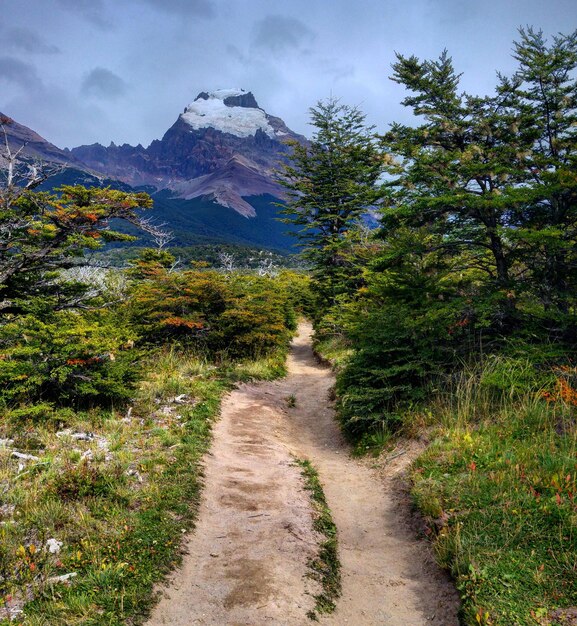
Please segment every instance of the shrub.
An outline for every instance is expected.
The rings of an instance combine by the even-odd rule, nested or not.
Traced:
[[[209,344],[213,351],[221,355],[237,359],[250,359],[265,355],[277,348],[286,346],[290,337],[289,328],[294,328],[294,317],[293,310],[288,301],[287,292],[283,290],[275,279],[246,275],[237,275],[230,281],[230,294],[226,308],[218,317],[213,331],[209,338]]]
[[[112,314],[105,310],[88,314],[81,314],[73,312],[58,312],[49,319],[43,321],[31,315],[19,318],[3,326],[0,344],[2,367],[0,371],[0,397],[6,404],[15,405],[25,402],[54,402],[58,404],[79,406],[123,402],[129,398],[137,373],[134,354],[128,349],[135,336],[132,332],[121,328]]]
[[[52,480],[52,488],[56,495],[64,500],[75,500],[89,496],[108,496],[111,489],[111,480],[98,467],[91,465],[88,461],[84,460],[77,464],[68,463],[62,469]],[[118,482],[118,476],[114,479]]]
[[[130,319],[144,340],[153,343],[161,343],[167,340],[194,341],[199,345],[213,326],[215,320],[226,308],[226,302],[229,297],[229,287],[224,276],[215,271],[203,271],[170,272],[158,265],[149,272],[147,279],[135,284],[131,300],[128,304]]]

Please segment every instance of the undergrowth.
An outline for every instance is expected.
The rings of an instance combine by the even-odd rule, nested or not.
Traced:
[[[181,536],[194,526],[201,486],[200,458],[209,446],[212,423],[219,410],[220,398],[237,381],[261,378],[271,379],[283,374],[286,350],[279,349],[274,355],[246,362],[215,365],[198,354],[169,347],[154,351],[143,368],[145,372],[129,409],[91,409],[83,412],[38,405],[12,411],[4,409],[0,437],[0,486],[3,504],[0,510],[0,579],[3,591],[0,601],[0,623],[37,625],[107,625],[142,622],[153,601],[153,586],[181,559]],[[30,455],[28,459],[15,458],[11,452],[13,448]]]
[[[438,419],[439,437],[412,467],[413,494],[416,504],[428,520],[438,561],[452,573],[463,600],[462,619],[466,625],[512,625],[563,624],[565,609],[577,606],[577,415],[573,396],[566,391],[571,387],[571,370],[557,371],[559,377],[552,387],[541,389],[527,375],[530,369],[523,363],[502,360],[487,363],[482,369],[462,374],[433,404],[433,412]]]
[[[328,362],[336,369],[341,368],[353,352],[351,345],[344,336],[339,334],[321,338],[315,338],[314,343],[314,347],[315,353]]]
[[[315,596],[315,607],[307,614],[310,619],[317,622],[319,615],[333,612],[336,608],[335,601],[341,596],[341,584],[340,563],[338,555],[338,546],[337,529],[332,519],[317,472],[310,461],[297,459],[296,463],[301,467],[301,472],[305,480],[305,487],[310,493],[315,512],[313,525],[314,529],[325,538],[320,545],[318,555],[309,562],[311,576],[321,584],[322,591]]]

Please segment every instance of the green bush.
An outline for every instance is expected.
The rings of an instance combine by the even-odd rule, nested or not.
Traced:
[[[113,314],[106,311],[89,313],[59,312],[44,321],[31,315],[18,318],[3,326],[0,338],[0,357],[2,364],[0,371],[0,397],[5,405],[14,406],[22,403],[53,402],[57,404],[79,406],[125,402],[129,397],[139,371],[135,363],[137,357],[130,348],[135,336],[132,331],[121,328]]]
[[[147,268],[147,278],[136,282],[127,306],[130,321],[144,341],[158,344],[167,341],[193,341],[202,346],[203,340],[213,327],[216,318],[226,310],[226,303],[230,296],[230,290],[225,276],[215,271],[199,271],[171,272],[158,263]]]
[[[230,279],[230,294],[226,304],[226,309],[216,319],[214,328],[208,339],[212,351],[226,357],[237,359],[251,359],[268,354],[280,347],[287,347],[291,329],[295,328],[295,319],[293,310],[289,303],[287,293],[275,279],[246,275],[237,275]]]
[[[289,296],[291,283],[285,274],[280,279],[246,274],[225,275],[212,270],[198,271],[170,272],[158,265],[149,272],[148,278],[135,286],[132,299],[128,305],[129,314],[143,341],[155,343],[174,341],[191,344],[219,358],[248,359],[268,354],[276,348],[287,345],[290,330],[296,328],[295,303],[299,299],[298,292],[305,293],[306,289],[302,279],[291,300]]]
[[[391,430],[397,430],[402,424],[402,412],[409,407],[422,401],[426,396],[431,382],[454,364],[459,357],[458,348],[460,340],[457,335],[449,333],[450,328],[446,321],[453,312],[445,306],[438,306],[435,310],[419,311],[408,305],[399,303],[394,306],[388,305],[364,311],[363,317],[356,318],[353,310],[354,325],[349,324],[349,334],[356,349],[337,377],[338,412],[345,432],[354,439],[383,426]]]

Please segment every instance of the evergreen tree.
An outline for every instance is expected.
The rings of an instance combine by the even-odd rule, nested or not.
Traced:
[[[383,138],[383,147],[396,158],[388,168],[393,177],[387,184],[390,202],[383,218],[384,236],[400,227],[427,228],[434,234],[443,237],[438,244],[450,256],[467,252],[469,268],[476,268],[485,273],[488,290],[500,301],[494,315],[501,324],[512,319],[514,311],[515,249],[511,244],[510,232],[518,227],[516,210],[521,200],[517,184],[523,180],[524,170],[519,161],[530,146],[530,133],[515,124],[510,112],[503,106],[504,97],[474,97],[460,91],[460,76],[455,71],[450,57],[444,51],[438,60],[421,62],[415,57],[405,58],[399,54],[392,78],[414,93],[402,102],[412,108],[416,116],[423,116],[425,123],[415,128],[395,123]]]
[[[146,193],[127,193],[110,189],[88,188],[80,186],[62,186],[57,194],[10,188],[0,188],[0,310],[4,316],[34,309],[35,313],[79,305],[87,288],[76,281],[63,281],[58,278],[60,270],[74,266],[87,249],[99,248],[103,240],[134,239],[108,229],[111,219],[122,219],[138,222],[135,209],[149,207],[153,203]]]
[[[358,108],[346,106],[331,98],[310,109],[312,124],[316,129],[311,141],[305,144],[294,142],[290,162],[282,169],[280,181],[287,189],[288,201],[281,213],[287,216],[284,221],[301,227],[298,233],[305,255],[312,263],[316,288],[325,306],[333,304],[337,296],[350,290],[350,281],[357,271],[347,258],[347,232],[352,229],[364,213],[378,203],[381,193],[376,184],[383,170],[382,160],[374,140],[373,129],[365,125],[365,116]]]
[[[530,29],[520,29],[520,40],[515,43],[514,56],[520,65],[511,79],[501,77],[498,92],[517,121],[517,126],[525,127],[530,144],[522,153],[521,165],[523,169],[522,185],[518,191],[523,196],[513,240],[522,250],[522,262],[529,269],[533,292],[547,309],[552,308],[563,314],[568,313],[577,285],[577,111],[577,30],[569,35],[557,35],[549,45],[541,32]]]
[[[501,76],[494,96],[476,97],[460,91],[459,78],[446,51],[434,62],[399,55],[392,78],[414,93],[403,100],[425,123],[415,128],[395,123],[383,139],[384,148],[401,160],[388,167],[394,179],[388,183],[390,206],[383,218],[384,236],[400,227],[426,227],[442,237],[441,245],[448,255],[463,254],[470,267],[484,271],[484,293],[495,303],[494,321],[503,331],[517,319],[516,307],[520,299],[537,295],[545,309],[554,305],[562,314],[568,311],[572,292],[577,284],[575,248],[577,229],[576,194],[577,190],[576,163],[577,82],[573,76],[577,61],[577,34],[556,37],[549,48],[541,33],[520,30],[522,40],[514,45],[519,68],[511,79]]]

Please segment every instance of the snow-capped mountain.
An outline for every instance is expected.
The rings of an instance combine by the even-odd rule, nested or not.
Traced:
[[[184,110],[160,140],[154,140],[149,147],[111,144],[107,147],[97,144],[62,150],[45,140],[32,130],[13,121],[6,125],[9,143],[14,151],[26,144],[20,155],[26,159],[69,165],[66,170],[50,178],[41,189],[48,191],[63,184],[78,184],[116,187],[127,190],[131,187],[143,186],[153,195],[154,205],[150,217],[166,226],[174,235],[173,245],[180,246],[222,242],[294,253],[294,238],[287,233],[291,226],[279,223],[277,202],[283,198],[283,188],[276,182],[274,171],[290,150],[286,140],[305,142],[305,138],[292,132],[280,118],[269,115],[259,107],[252,93],[238,88],[201,93]],[[0,132],[0,167],[1,171],[4,138]]]
[[[254,216],[255,210],[246,197],[267,194],[279,198],[283,198],[283,190],[274,179],[274,172],[289,150],[286,140],[306,141],[303,137],[292,132],[281,119],[270,115],[260,108],[253,94],[242,89],[222,89],[210,92],[202,92],[185,109],[161,140],[154,140],[149,147],[112,144],[106,148],[98,144],[73,148],[72,155],[92,169],[131,185],[151,185],[158,189],[171,189],[175,196],[187,199],[207,197],[248,217]]]
[[[221,89],[209,93],[203,92],[198,95],[194,102],[187,106],[181,118],[195,130],[211,127],[224,133],[228,133],[240,137],[254,136],[259,130],[274,138],[275,131],[268,121],[266,113],[258,105],[252,93],[248,93],[241,89]]]

